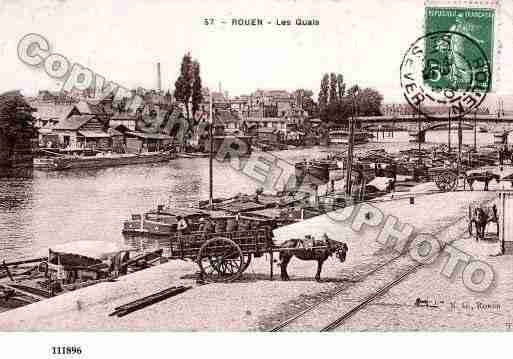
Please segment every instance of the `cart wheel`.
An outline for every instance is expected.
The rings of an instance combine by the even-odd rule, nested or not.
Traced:
[[[451,191],[455,189],[457,185],[458,178],[456,174],[448,171],[440,174],[435,177],[435,182],[437,186],[440,190],[444,192]]]
[[[250,264],[252,259],[252,255],[250,254],[244,254],[244,263],[242,268],[242,272],[243,272],[248,268]]]
[[[205,242],[200,248],[197,261],[205,280],[209,282],[230,282],[240,277],[244,269],[245,259],[240,247],[233,241],[227,238],[219,237],[215,237]]]

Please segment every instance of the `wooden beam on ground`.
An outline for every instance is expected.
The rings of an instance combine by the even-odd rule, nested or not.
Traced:
[[[44,300],[49,298],[44,296],[35,294],[20,288],[11,286],[12,285],[2,283],[0,286],[14,290],[27,296],[32,297],[38,300]]]

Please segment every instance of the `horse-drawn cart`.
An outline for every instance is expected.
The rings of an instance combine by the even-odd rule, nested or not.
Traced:
[[[240,277],[249,266],[253,257],[260,257],[264,254],[269,254],[270,276],[273,277],[273,254],[277,252],[287,257],[287,264],[293,255],[304,260],[315,260],[319,263],[316,279],[320,279],[320,272],[323,262],[334,253],[343,261],[348,247],[343,243],[334,241],[328,238],[321,240],[312,240],[310,247],[303,239],[292,239],[279,246],[272,241],[272,226],[262,226],[261,228],[249,230],[220,233],[206,233],[196,232],[182,235],[178,234],[171,236],[167,245],[170,250],[169,259],[187,259],[195,262],[199,266],[200,279],[209,282],[228,282],[233,281]],[[282,278],[287,279],[286,268],[286,263],[281,263]]]
[[[444,192],[452,191],[456,189],[458,182],[458,174],[457,170],[453,168],[439,167],[433,167],[428,169],[428,177],[433,180],[439,189]],[[461,173],[464,173],[463,169]]]
[[[169,249],[170,249],[169,259],[188,259],[194,261],[198,264],[200,272],[204,280],[211,282],[228,282],[239,278],[248,267],[251,262],[252,257],[259,257],[268,252],[272,251],[271,227],[266,227],[258,229],[220,233],[212,233],[206,234],[199,232],[195,232],[183,235],[177,234],[170,237]]]

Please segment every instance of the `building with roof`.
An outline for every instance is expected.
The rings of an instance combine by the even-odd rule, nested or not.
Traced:
[[[80,113],[84,115],[94,115],[100,120],[106,123],[109,117],[109,113],[105,110],[104,105],[105,105],[102,101],[92,100],[88,101],[82,100],[75,105]]]
[[[291,122],[288,118],[282,117],[245,117],[244,120],[245,126],[248,128],[254,127],[259,128],[271,128],[286,133],[287,131],[287,124]]]
[[[278,130],[274,128],[265,127],[263,128],[259,128],[256,130],[257,138],[260,140],[262,140],[270,142],[275,143],[279,142],[282,137],[283,133]]]
[[[111,127],[124,126],[132,131],[136,130],[137,119],[136,115],[128,113],[120,113],[113,115],[109,120],[109,127]]]
[[[219,104],[215,104],[215,110],[214,115],[216,124],[222,124],[226,130],[227,129],[232,130],[239,129],[241,123],[241,119],[238,113],[235,111],[228,105],[225,107],[219,106]]]
[[[50,147],[58,142],[53,132],[53,128],[61,121],[68,118],[73,115],[79,115],[80,113],[74,104],[61,104],[38,102],[31,102],[36,111],[33,114],[35,119],[33,123],[38,133],[38,141],[40,146],[46,147]]]
[[[58,124],[53,127],[53,133],[57,135],[60,145],[67,148],[80,148],[105,149],[111,147],[111,137],[104,129],[104,125],[102,121],[100,121],[96,115],[88,114],[82,114],[78,115],[73,115],[65,119],[61,120]]]
[[[137,131],[130,131],[125,133],[125,139],[127,152],[133,153],[148,152],[157,152],[161,150],[167,150],[171,145],[173,141],[173,137],[165,134],[159,133],[148,133]]]
[[[263,107],[264,115],[266,117],[282,117],[293,108],[295,107],[296,100],[292,94],[285,90],[257,90],[251,95],[252,103],[256,103],[259,107]],[[256,109],[252,108],[251,110],[253,111]]]
[[[34,126],[39,129],[42,128],[46,128],[51,129],[55,125],[62,120],[71,116],[80,114],[80,112],[75,105],[63,104],[59,105],[55,104],[35,104],[34,107],[37,110],[33,113],[34,119],[35,117]]]
[[[125,138],[124,133],[120,131],[121,130],[115,128],[109,127],[106,132],[110,136],[111,142],[111,146],[112,150],[119,153],[124,152],[125,144]],[[118,126],[118,128],[123,126],[121,125],[122,126]]]
[[[64,91],[58,91],[40,90],[34,100],[39,103],[58,104],[72,104],[78,101],[74,98],[68,93]]]

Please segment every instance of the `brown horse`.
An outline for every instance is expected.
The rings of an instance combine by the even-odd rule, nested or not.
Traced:
[[[497,174],[491,173],[493,172],[485,171],[487,172],[479,173],[472,173],[468,175],[465,176],[465,179],[469,186],[471,191],[473,191],[473,186],[474,182],[484,182],[484,191],[488,191],[488,185],[491,180],[495,180],[498,184],[500,180],[500,176]]]
[[[472,237],[472,226],[474,225],[476,229],[476,241],[480,240],[478,239],[484,240],[485,230],[488,223],[495,222],[497,230],[497,237],[499,234],[499,228],[497,208],[495,204],[491,206],[482,207],[477,205],[475,208],[469,207],[469,233]]]
[[[281,272],[281,279],[285,281],[290,279],[287,272],[287,266],[291,259],[295,256],[299,259],[304,260],[313,260],[317,261],[317,271],[315,277],[316,281],[321,281],[320,277],[323,263],[330,257],[335,254],[341,263],[345,261],[348,250],[347,244],[345,243],[332,240],[326,236],[321,240],[313,240],[312,245],[313,248],[306,248],[302,239],[291,239],[284,242],[279,248],[285,249],[279,253]]]

